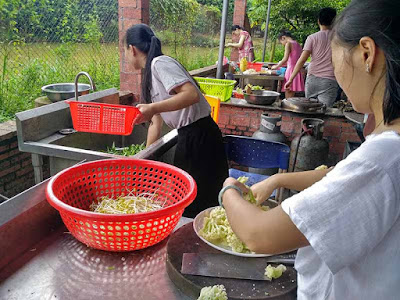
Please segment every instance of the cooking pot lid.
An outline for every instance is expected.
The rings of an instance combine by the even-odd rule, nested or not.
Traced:
[[[320,102],[316,99],[310,98],[310,99],[303,97],[295,97],[286,99],[285,100],[291,104],[298,106],[307,108],[308,107],[322,107],[324,104]]]
[[[326,105],[320,102],[316,99],[309,99],[302,97],[294,97],[292,98],[284,99],[281,104],[283,108],[287,109],[287,110],[301,113],[324,114],[326,110]]]

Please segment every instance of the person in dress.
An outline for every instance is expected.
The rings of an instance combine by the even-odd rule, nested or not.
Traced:
[[[252,40],[250,34],[241,27],[238,25],[233,25],[232,28],[232,35],[237,36],[239,36],[239,41],[236,43],[228,43],[224,46],[229,47],[237,48],[239,52],[239,61],[245,57],[247,61],[252,62],[255,60],[254,53],[254,48]]]
[[[285,92],[285,97],[286,99],[294,97],[296,92],[304,92],[304,80],[301,72],[296,75],[292,80],[292,84],[286,89],[285,86],[286,81],[288,81],[292,74],[295,66],[302,53],[302,49],[298,42],[294,40],[292,34],[288,31],[282,31],[278,36],[279,41],[285,48],[284,56],[282,60],[278,64],[273,66],[272,70],[278,69],[287,64],[287,68],[285,74],[285,79],[283,84],[282,91]]]

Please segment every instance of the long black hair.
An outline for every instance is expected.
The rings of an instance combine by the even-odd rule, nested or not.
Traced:
[[[236,31],[234,30],[239,29],[243,30],[243,28],[241,26],[237,25],[232,25],[231,30],[232,31]]]
[[[152,29],[148,25],[144,24],[138,24],[134,25],[127,30],[125,37],[125,42],[128,49],[130,45],[134,46],[142,52],[146,54],[147,56],[145,67],[142,73],[142,78],[141,99],[150,104],[151,100],[152,78],[151,65],[152,60],[156,57],[163,55],[161,47],[161,42],[155,35]]]
[[[293,37],[290,31],[289,31],[285,29],[284,29],[279,32],[281,33],[279,33],[277,38],[279,39],[277,40],[281,40],[283,36],[284,36],[288,37],[293,38]]]
[[[333,37],[336,37],[339,42],[348,48],[352,48],[358,45],[361,38],[367,36],[374,40],[375,44],[383,51],[386,62],[386,69],[382,75],[386,77],[386,85],[383,103],[384,124],[389,124],[394,120],[400,117],[400,1],[396,0],[353,0],[337,19],[333,29]]]

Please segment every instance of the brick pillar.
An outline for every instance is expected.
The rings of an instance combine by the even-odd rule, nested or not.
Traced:
[[[242,27],[243,28],[245,28],[246,22],[246,12],[247,0],[235,0],[234,9],[233,21],[233,25],[238,25]],[[232,48],[231,55],[230,59],[233,61],[237,61],[239,56],[238,51],[236,48]],[[239,41],[239,37],[237,36],[232,36],[232,41],[235,43]],[[230,30],[230,28],[228,28],[228,33]]]
[[[128,91],[133,93],[138,96],[140,95],[141,73],[140,71],[135,71],[130,65],[125,62],[125,47],[123,39],[127,29],[133,25],[141,23],[149,24],[149,0],[118,0],[119,6],[119,40],[120,62],[120,90],[125,92]]]

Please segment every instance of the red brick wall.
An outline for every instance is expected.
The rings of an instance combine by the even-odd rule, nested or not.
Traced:
[[[238,25],[244,28],[248,25],[248,21],[246,24],[246,12],[247,0],[235,0],[234,9],[233,21],[233,25]],[[238,61],[239,54],[237,48],[232,48],[231,55],[230,59],[233,61]],[[230,27],[228,23],[227,34],[228,38],[230,35]],[[233,38],[233,42],[238,42],[239,38],[237,37],[231,37]]]
[[[124,37],[127,29],[133,25],[141,23],[149,24],[149,0],[118,0],[119,6],[119,39],[120,61],[120,90],[124,92],[131,92],[136,95],[140,95],[140,91],[141,75],[139,71],[135,71],[125,60],[125,52]]]
[[[221,130],[225,134],[231,134],[245,136],[250,136],[259,129],[261,114],[267,113],[273,116],[282,116],[281,132],[287,137],[289,142],[297,135],[301,134],[301,120],[307,116],[302,117],[298,114],[284,111],[267,111],[262,109],[248,108],[222,104],[220,109],[219,120],[218,124]],[[322,117],[316,117],[324,120],[324,137],[329,143],[330,148],[329,152],[330,158],[330,163],[334,164],[342,158],[345,146],[347,140],[355,142],[359,142],[360,140],[352,123],[343,117],[338,117],[324,116]]]
[[[8,121],[0,124],[0,194],[1,194],[9,198],[33,186],[34,184],[34,174],[31,159],[31,155],[28,153],[20,152],[18,148],[16,126],[15,121]],[[47,178],[48,176],[48,164],[47,166]],[[2,202],[1,197],[0,202]]]

